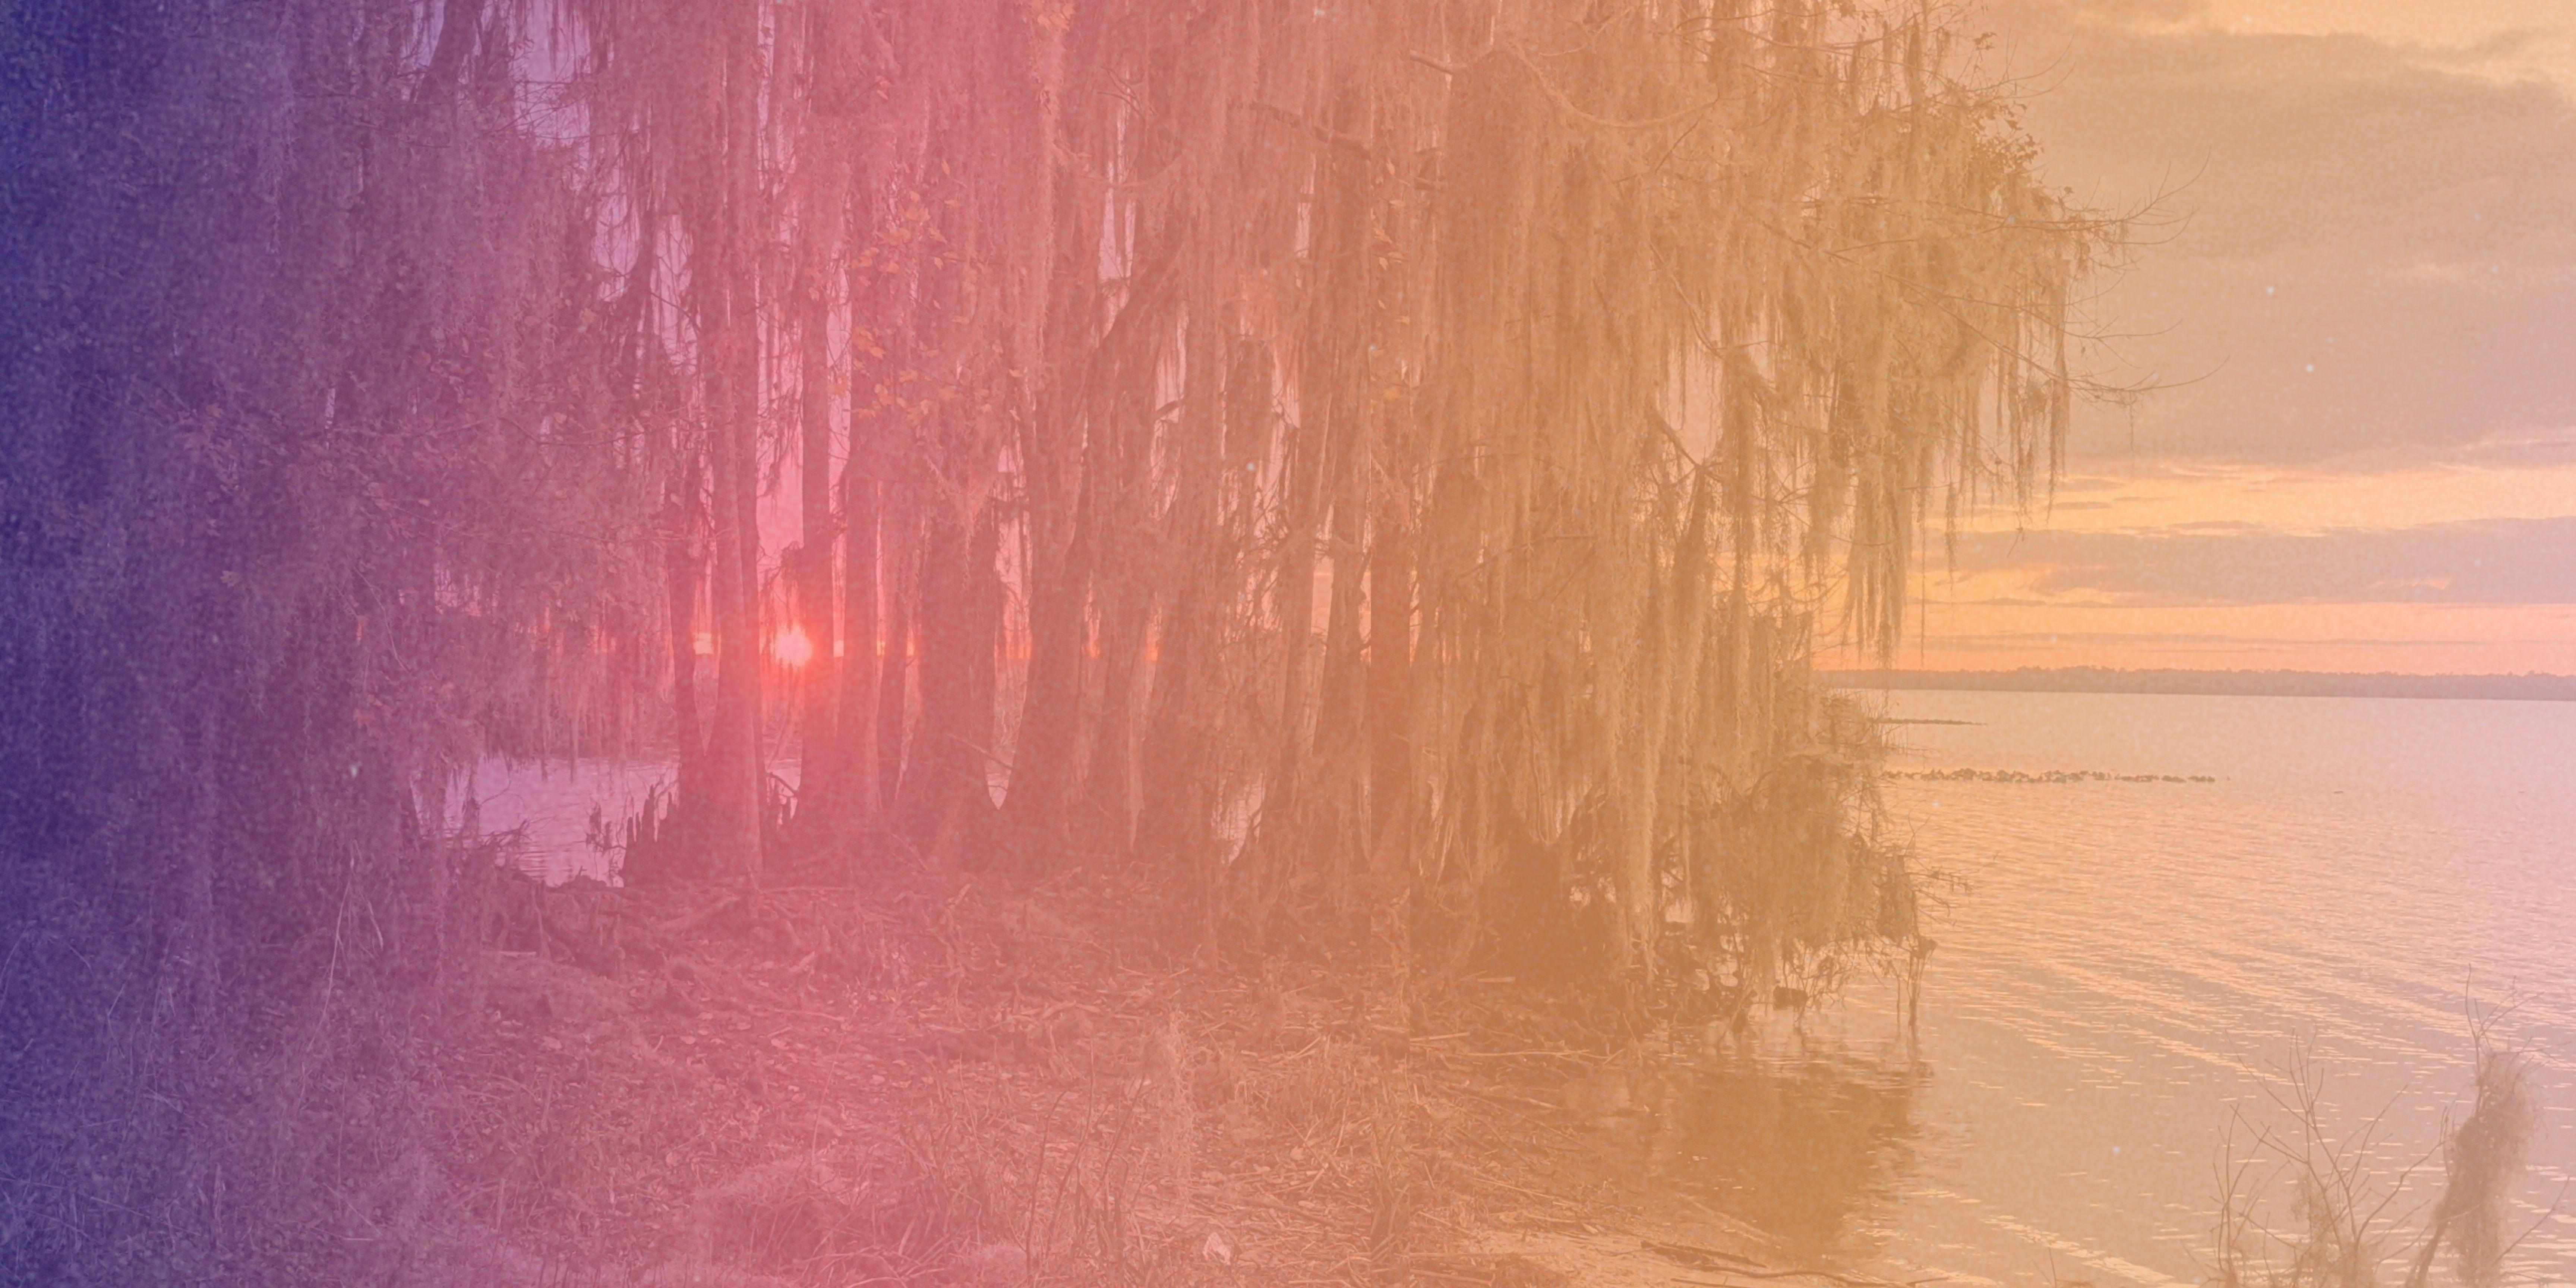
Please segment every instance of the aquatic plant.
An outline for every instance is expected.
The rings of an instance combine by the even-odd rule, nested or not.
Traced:
[[[2384,1176],[2371,1159],[2382,1142],[2376,1118],[2342,1137],[2333,1136],[2322,1109],[2324,1072],[2304,1053],[2295,1063],[2274,1102],[2293,1124],[2287,1131],[2257,1130],[2257,1157],[2222,1162],[2219,1220],[2210,1282],[2221,1288],[2376,1288],[2398,1247],[2415,1244],[2406,1266],[2405,1288],[2424,1288],[2443,1248],[2451,1249],[2460,1284],[2486,1288],[2501,1282],[2505,1257],[2517,1243],[2505,1225],[2513,1188],[2542,1126],[2541,1106],[2531,1086],[2525,1054],[2492,1039],[2491,1017],[2472,1011],[2473,1075],[2469,1114],[2443,1132],[2446,1179],[2417,1236],[2406,1236],[2400,1207],[2415,1166]],[[2262,1220],[2263,1185],[2254,1181],[2255,1166],[2268,1156],[2273,1184],[2288,1186],[2293,1224],[2287,1232],[2272,1231]],[[2541,1221],[2556,1214],[2554,1202]]]
[[[2518,1049],[2492,1044],[2482,1021],[2477,1030],[2474,1091],[2469,1115],[2444,1136],[2446,1184],[2432,1212],[2419,1254],[2407,1278],[2407,1288],[2422,1288],[2438,1252],[2447,1245],[2453,1252],[2461,1282],[2473,1288],[2490,1288],[2501,1281],[2504,1258],[2513,1245],[2504,1224],[2513,1185],[2521,1177],[2530,1149],[2543,1126],[2542,1107],[2531,1084],[2527,1056]]]

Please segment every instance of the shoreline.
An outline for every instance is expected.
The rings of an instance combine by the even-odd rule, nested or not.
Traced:
[[[2576,701],[2576,675],[2431,675],[2282,671],[2121,670],[2106,668],[2022,668],[2013,670],[1836,670],[1816,672],[1820,682],[1847,690],[1926,690],[2040,693],[2101,693],[2146,695],[2536,701]]]
[[[1148,940],[1111,885],[1077,876],[1034,886],[950,874],[857,889],[610,889],[586,883],[522,893],[458,1037],[424,1053],[427,1176],[498,1178],[471,1192],[442,1186],[450,1229],[409,1254],[449,1264],[458,1282],[511,1280],[508,1264],[555,1267],[553,1282],[676,1284],[1302,1282],[1591,1288],[1687,1274],[1701,1284],[1878,1284],[1869,1276],[1798,1263],[1784,1245],[1682,1193],[1650,1194],[1599,1157],[1605,1141],[1651,1112],[1601,1088],[1645,1075],[1638,1043],[1588,1027],[1580,1003],[1505,982],[1461,982],[1439,999],[1403,999],[1383,971],[1351,963],[1275,962],[1249,967],[1129,954]]]

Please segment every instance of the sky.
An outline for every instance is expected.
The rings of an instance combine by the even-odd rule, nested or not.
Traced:
[[[2097,209],[2146,212],[2125,265],[2105,276],[2084,308],[2094,376],[2144,393],[2082,410],[2053,505],[1980,515],[1951,544],[1932,539],[1898,665],[1939,669],[2061,665],[2492,673],[2576,670],[2576,267],[2576,0],[1987,0],[1965,23],[1992,36],[1982,69],[2020,87],[2020,121],[2042,147],[2048,179]]]

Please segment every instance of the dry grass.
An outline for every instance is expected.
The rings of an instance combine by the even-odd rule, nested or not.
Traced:
[[[2324,1077],[2311,1058],[2302,1053],[2273,1099],[2288,1128],[2258,1128],[2254,1156],[2240,1160],[2231,1152],[2221,1168],[2221,1208],[2211,1282],[2221,1288],[2379,1288],[2395,1264],[2405,1268],[2405,1288],[2423,1288],[2444,1249],[2451,1251],[2458,1282],[2470,1288],[2491,1288],[2501,1282],[2505,1258],[2519,1241],[2505,1227],[2511,1192],[2543,1120],[2522,1051],[2493,1042],[2490,1019],[2472,1012],[2474,1075],[2470,1113],[2443,1134],[2446,1180],[2417,1234],[2408,1235],[2406,1220],[2426,1207],[2407,1190],[2420,1162],[2385,1175],[2371,1160],[2382,1129],[2378,1118],[2336,1137],[2321,1111]],[[2264,1194],[2288,1190],[2290,1225],[2278,1230],[2265,1223]]]
[[[497,957],[479,1039],[447,1052],[442,1169],[472,1220],[594,1275],[754,1274],[803,1283],[958,1277],[1129,1278],[1172,1256],[1163,1233],[1189,1216],[1198,1094],[1222,1113],[1225,1058],[1182,1048],[1193,1023],[1158,986],[1033,901],[964,884],[861,899],[839,891],[773,891],[752,900],[710,891],[626,894],[615,951]],[[585,958],[619,963],[615,979],[568,963]]]
[[[553,892],[538,898],[558,951],[498,954],[472,1035],[439,1053],[421,1089],[437,1131],[396,1187],[414,1197],[399,1239],[412,1272],[434,1282],[565,1284],[1555,1284],[1559,1270],[1493,1245],[1493,1231],[1617,1229],[1632,1214],[1578,1141],[1590,1114],[1581,1096],[1616,1051],[1615,1038],[1581,1024],[1582,1007],[1497,984],[1458,984],[1425,1011],[1450,1017],[1433,1031],[1403,1021],[1384,981],[1321,965],[1274,962],[1253,970],[1168,959],[1139,944],[1123,893],[1076,875],[1036,887],[956,880],[853,890]],[[583,899],[600,906],[585,940],[566,911]]]

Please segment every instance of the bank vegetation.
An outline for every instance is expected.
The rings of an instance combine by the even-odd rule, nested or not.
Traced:
[[[1115,871],[1140,942],[1177,960],[1333,962],[1360,973],[1365,1023],[1416,1035],[1456,981],[1504,976],[1603,1000],[1608,1014],[1724,1020],[1785,989],[1919,958],[1918,892],[1875,810],[1875,731],[1809,669],[1822,646],[1890,647],[1929,534],[1979,504],[2028,505],[2045,492],[2083,383],[2068,354],[2080,291],[2120,230],[2051,189],[1948,9],[1785,0],[955,3],[520,0],[28,1],[2,15],[0,415],[1,940],[0,1259],[15,1277],[333,1278],[360,1194],[439,1130],[419,1083],[481,1023],[507,886],[461,797],[484,756],[670,755],[681,767],[671,803],[628,825],[628,880],[752,915],[790,889],[884,889],[928,875],[1039,884]]]

